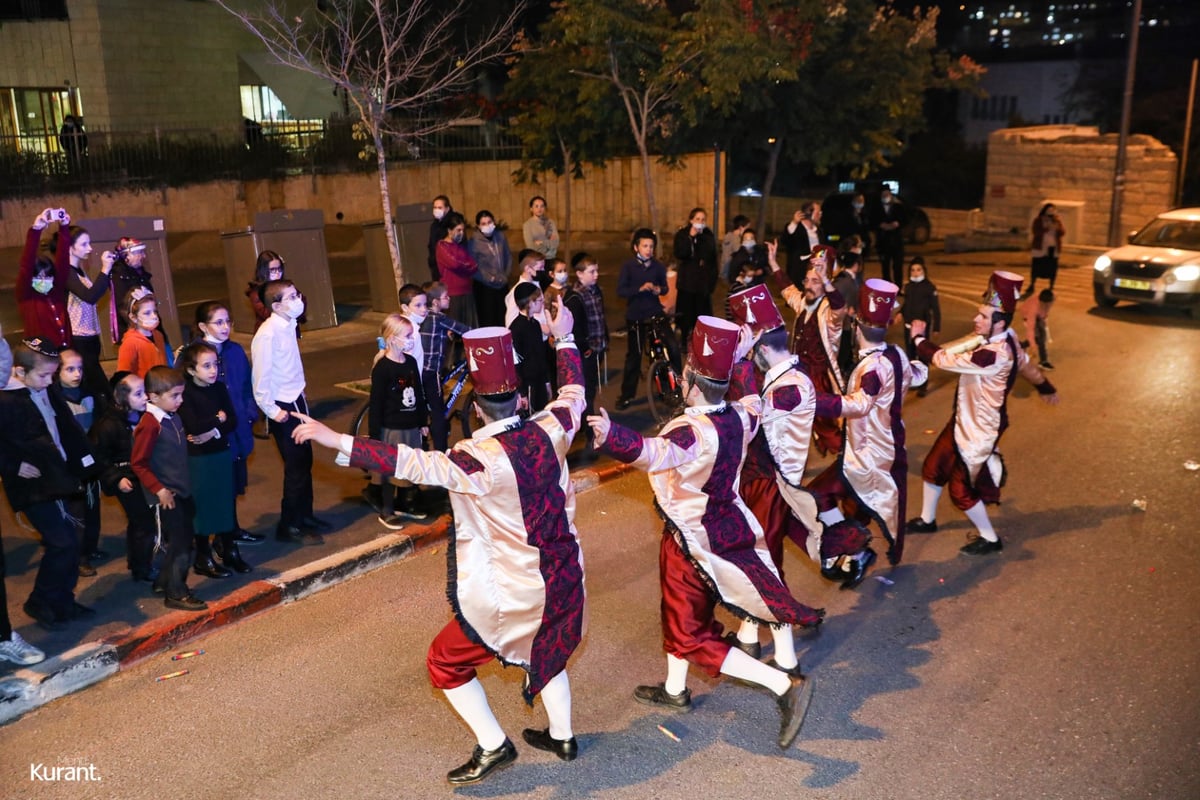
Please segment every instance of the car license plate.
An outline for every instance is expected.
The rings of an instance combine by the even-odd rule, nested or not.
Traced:
[[[1118,278],[1114,280],[1114,285],[1121,288],[1145,291],[1152,291],[1153,285],[1150,281],[1122,278]]]

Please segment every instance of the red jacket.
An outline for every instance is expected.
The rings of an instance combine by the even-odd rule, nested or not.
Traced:
[[[60,350],[69,347],[72,341],[72,334],[67,307],[67,284],[70,267],[69,256],[70,245],[68,225],[59,225],[58,242],[55,256],[54,283],[49,293],[44,295],[33,290],[32,281],[37,269],[37,256],[42,232],[33,228],[29,229],[19,266],[15,292],[26,338],[37,337],[54,344]]]
[[[153,333],[152,338],[148,338],[133,327],[126,331],[118,351],[118,370],[132,372],[143,378],[152,367],[159,365],[168,365],[164,335],[156,329]]]
[[[436,259],[441,279],[446,285],[448,294],[452,297],[473,294],[472,282],[477,270],[477,264],[462,244],[448,241],[443,239],[436,244]]]

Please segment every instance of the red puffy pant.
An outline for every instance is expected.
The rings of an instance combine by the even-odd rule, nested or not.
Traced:
[[[669,529],[665,528],[660,547],[661,618],[665,652],[696,665],[713,677],[717,676],[731,647],[722,638],[725,629],[714,617],[716,601],[711,591],[675,540]]]

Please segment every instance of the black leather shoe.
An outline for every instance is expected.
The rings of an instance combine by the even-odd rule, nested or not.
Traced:
[[[470,759],[464,764],[448,773],[447,778],[452,785],[464,785],[476,783],[493,771],[507,766],[516,760],[517,752],[511,740],[506,738],[500,747],[494,750],[486,751],[480,746],[476,746]]]
[[[265,540],[264,536],[239,528],[235,533],[234,542],[240,545],[255,545],[260,544]]]
[[[311,532],[306,532],[295,526],[277,526],[275,537],[277,541],[294,544],[313,545],[320,545],[324,543],[323,537],[318,534]]]
[[[781,725],[778,743],[781,748],[785,749],[790,746],[798,734],[803,722],[811,701],[814,686],[812,678],[791,676],[791,685],[787,693],[777,699],[781,714]]]
[[[691,707],[691,691],[685,688],[679,695],[673,695],[666,691],[664,683],[655,685],[641,685],[636,688],[634,694],[635,700],[646,705],[657,706],[677,711],[688,711]]]
[[[333,530],[333,525],[327,521],[312,515],[303,518],[299,521],[299,525],[302,529],[325,530]]]
[[[935,533],[938,529],[936,521],[926,522],[922,517],[918,516],[911,519],[906,523],[906,532],[913,533]]]
[[[42,628],[49,631],[58,631],[66,628],[66,621],[59,618],[52,609],[45,605],[28,599],[23,606],[23,611]]]
[[[84,560],[78,564],[78,575],[81,577],[93,577],[97,575],[97,571],[95,567],[91,565],[88,561]]]
[[[849,559],[850,570],[846,573],[846,577],[841,587],[841,590],[853,589],[857,586],[865,579],[868,569],[877,560],[877,554],[870,548],[864,548],[864,555],[862,559]]]
[[[794,667],[789,669],[782,668],[773,657],[766,662],[766,665],[783,672],[794,678],[801,678],[805,677],[801,670],[801,667],[799,663]]]
[[[207,604],[192,594],[188,594],[181,598],[172,598],[168,597],[164,599],[165,606],[172,609],[190,611],[202,611],[208,608]]]
[[[531,729],[524,729],[522,735],[525,742],[534,748],[553,753],[562,760],[567,761],[573,761],[578,755],[578,745],[575,736],[565,740],[553,739],[548,728],[543,730]]]
[[[620,398],[616,401],[615,406],[616,410],[621,411],[628,409],[632,405],[633,401],[632,398]]]
[[[756,660],[761,657],[761,644],[758,642],[749,643],[743,642],[737,638],[736,634],[732,632],[728,632],[722,637],[729,646],[740,650]]]
[[[992,541],[980,537],[959,549],[961,553],[967,555],[985,555],[998,552],[1003,550],[1003,543],[999,539]]]
[[[198,575],[218,579],[231,577],[233,572],[217,563],[210,556],[202,561],[200,560],[195,561],[193,565],[193,571]]]

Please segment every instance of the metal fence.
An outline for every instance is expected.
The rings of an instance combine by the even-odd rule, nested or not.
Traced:
[[[73,137],[45,134],[0,137],[0,198],[86,190],[109,190],[138,186],[178,186],[221,179],[251,180],[302,174],[374,170],[377,160],[364,141],[355,138],[351,121],[314,122],[301,121],[246,123],[234,128],[152,130],[146,131],[90,131]],[[391,141],[387,144],[389,163],[410,160],[484,160],[520,158],[521,150],[517,137],[492,125],[466,125],[452,127],[415,142]]]

